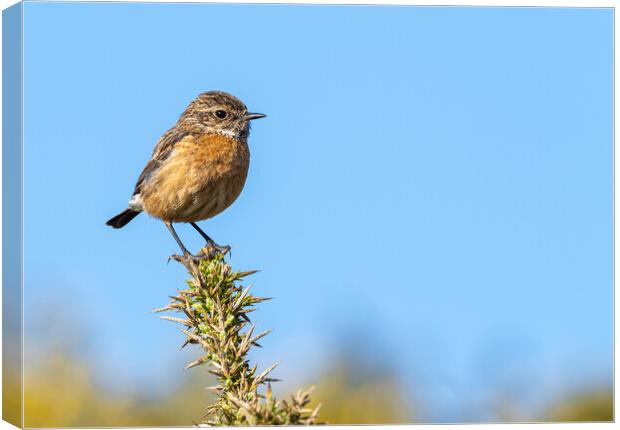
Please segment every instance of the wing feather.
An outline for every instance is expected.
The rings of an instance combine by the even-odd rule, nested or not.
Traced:
[[[153,151],[152,157],[147,163],[137,181],[133,194],[134,196],[140,193],[142,185],[157,171],[163,161],[165,161],[172,152],[176,144],[187,137],[191,135],[191,132],[181,129],[177,127],[173,127],[164,134],[158,141]]]

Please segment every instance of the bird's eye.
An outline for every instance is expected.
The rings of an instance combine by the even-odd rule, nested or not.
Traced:
[[[221,119],[225,119],[227,116],[227,112],[223,110],[218,110],[214,112],[214,114],[217,118]]]

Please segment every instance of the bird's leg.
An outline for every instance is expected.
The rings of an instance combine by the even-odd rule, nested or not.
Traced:
[[[211,247],[223,255],[230,252],[231,249],[230,246],[223,246],[219,245],[212,240],[195,222],[191,222],[192,227],[204,238],[207,243],[207,247]]]
[[[180,239],[171,223],[165,220],[164,222],[166,226],[181,249],[183,254],[183,258],[188,259],[195,261],[199,261],[203,259],[208,258],[208,256],[204,255],[195,256],[190,253],[184,245]],[[179,261],[181,257],[176,255],[174,255],[169,258]]]

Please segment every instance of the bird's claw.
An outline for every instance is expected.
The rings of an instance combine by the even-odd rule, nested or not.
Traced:
[[[201,253],[194,255],[188,253],[183,255],[174,254],[168,257],[168,264],[172,259],[180,263],[184,264],[190,261],[195,263],[199,263],[202,261],[209,260],[219,254],[223,256],[231,253],[231,246],[221,246],[214,243],[207,243],[207,245],[200,251]]]
[[[220,254],[224,256],[231,253],[231,247],[227,245],[223,246],[219,245],[214,242],[207,242],[207,243],[204,249],[208,252],[206,252],[209,256],[213,256],[216,254]]]
[[[199,263],[201,261],[206,260],[211,258],[211,256],[206,254],[192,255],[193,254],[181,255],[174,254],[174,255],[169,256],[168,261],[173,260],[183,264],[189,261],[191,261],[195,263]]]

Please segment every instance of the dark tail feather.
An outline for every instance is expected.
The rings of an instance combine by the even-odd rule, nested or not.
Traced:
[[[130,209],[126,209],[126,210],[115,216],[106,222],[106,225],[110,226],[116,229],[121,228],[131,221],[135,217],[141,212]]]

